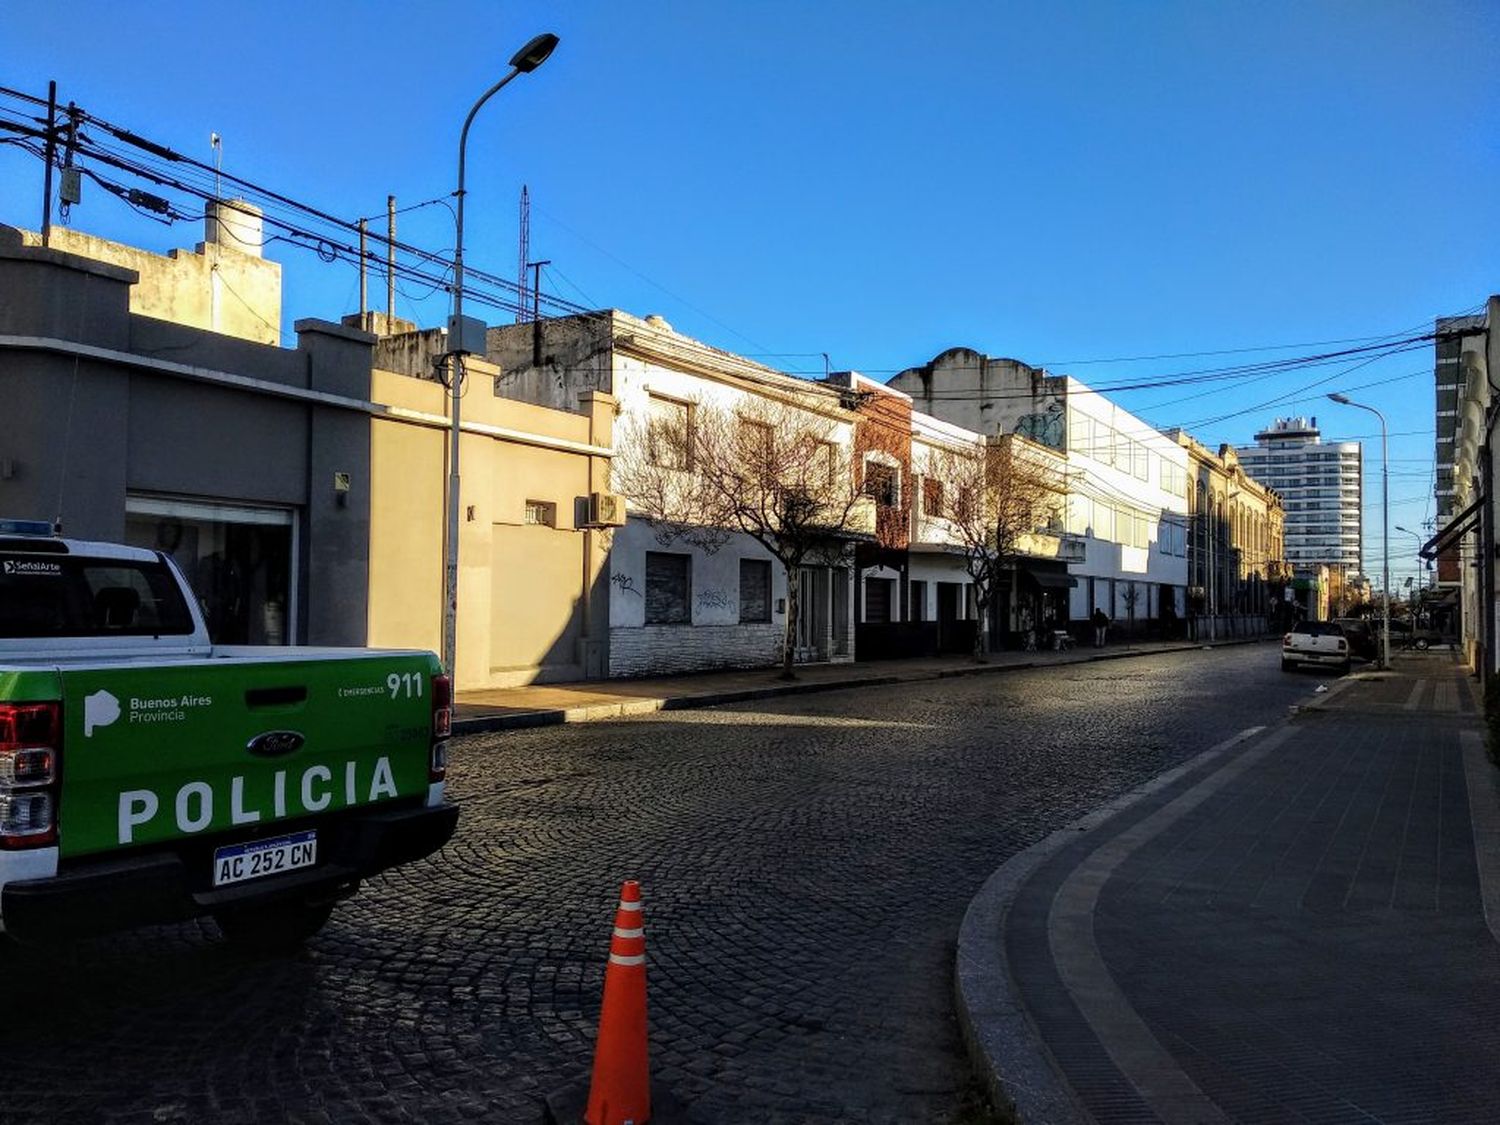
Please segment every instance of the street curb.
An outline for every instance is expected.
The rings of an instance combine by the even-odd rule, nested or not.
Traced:
[[[1294,720],[1311,712],[1321,711],[1330,705],[1335,698],[1363,679],[1368,673],[1363,672],[1353,675],[1346,675],[1337,680],[1326,692],[1303,703],[1289,705],[1289,717]]]
[[[1022,887],[1042,865],[1085,833],[1099,828],[1119,814],[1215,759],[1226,757],[1269,730],[1263,726],[1246,730],[1097,808],[1013,856],[991,874],[969,904],[959,929],[954,972],[955,1002],[961,1034],[970,1059],[993,1102],[1015,1122],[1054,1125],[1085,1125],[1092,1121],[1064,1079],[1013,986],[1004,950],[1004,933],[1009,911]]]
[[[1268,642],[1276,638],[1270,637],[1237,638],[1206,643],[1185,643],[1149,650],[1126,650],[1082,654],[1053,661],[992,664],[821,681],[768,684],[752,688],[729,689],[663,697],[651,697],[568,708],[553,708],[452,720],[452,735],[459,736],[586,722],[606,721],[623,717],[672,710],[688,710],[786,696],[1004,673]]]

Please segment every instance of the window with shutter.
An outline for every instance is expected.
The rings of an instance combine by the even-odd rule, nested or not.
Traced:
[[[646,624],[691,624],[691,555],[657,552],[646,552],[645,618]]]
[[[771,621],[771,566],[768,560],[740,559],[740,623],[767,623]]]

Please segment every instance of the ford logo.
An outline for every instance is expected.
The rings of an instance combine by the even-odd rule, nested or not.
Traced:
[[[247,749],[250,753],[263,757],[277,757],[289,754],[303,746],[305,739],[301,733],[286,730],[265,732],[248,741]]]

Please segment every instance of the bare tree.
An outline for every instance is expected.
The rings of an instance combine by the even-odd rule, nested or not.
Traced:
[[[841,564],[847,556],[849,533],[870,530],[872,506],[855,485],[847,446],[839,441],[839,424],[834,418],[785,400],[756,397],[733,407],[711,403],[695,404],[675,418],[623,425],[612,472],[613,487],[626,495],[629,511],[646,519],[663,545],[682,541],[711,553],[725,545],[734,531],[750,535],[781,563],[788,579],[787,610],[781,650],[782,676],[792,679],[800,612],[800,577],[805,566]]]
[[[949,528],[964,557],[966,570],[973,583],[979,620],[975,632],[973,655],[976,662],[986,661],[986,624],[1001,574],[1012,566],[1025,538],[1035,532],[1057,526],[1065,499],[1065,477],[1051,462],[1046,452],[1013,435],[1005,435],[968,449],[945,448],[932,453],[927,466],[928,475],[940,482],[941,507],[936,514]]]

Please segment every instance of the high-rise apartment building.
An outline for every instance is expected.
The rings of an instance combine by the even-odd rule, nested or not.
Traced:
[[[1285,511],[1285,557],[1297,575],[1305,574],[1324,564],[1340,574],[1362,573],[1362,448],[1359,442],[1322,443],[1316,417],[1277,418],[1269,428],[1255,434],[1256,445],[1238,447],[1239,462],[1251,477],[1282,495]]]

